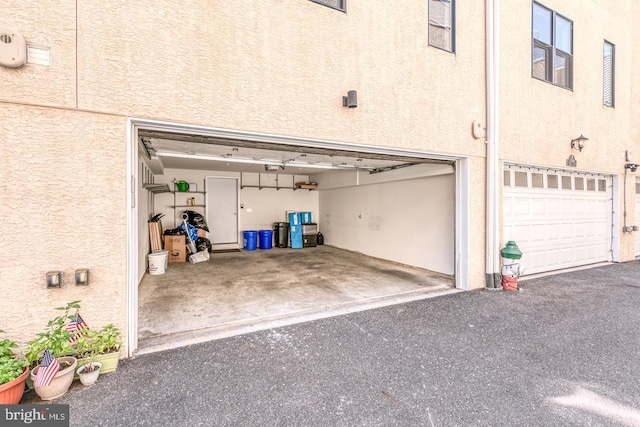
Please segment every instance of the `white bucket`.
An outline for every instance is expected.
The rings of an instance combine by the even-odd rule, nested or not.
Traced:
[[[168,251],[163,251],[154,252],[148,255],[149,271],[150,275],[157,275],[164,274],[166,269],[168,265]]]

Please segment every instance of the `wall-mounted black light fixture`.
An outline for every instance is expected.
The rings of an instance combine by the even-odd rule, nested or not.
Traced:
[[[589,139],[583,135],[580,135],[578,138],[571,140],[571,147],[581,152],[584,147],[585,142]]]
[[[357,106],[357,91],[355,90],[352,90],[348,91],[347,96],[343,96],[342,98],[343,102],[343,107],[354,108],[358,107]]]
[[[636,172],[637,168],[640,167],[640,165],[633,163],[627,163],[623,166],[627,169],[630,169],[631,172]]]

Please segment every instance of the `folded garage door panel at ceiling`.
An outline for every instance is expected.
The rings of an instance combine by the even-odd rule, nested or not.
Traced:
[[[611,260],[612,206],[612,177],[608,176],[572,173],[568,171],[551,171],[511,166],[505,169],[503,195],[503,237],[505,242],[511,240],[516,241],[523,253],[522,263],[526,270],[526,274],[530,274]]]

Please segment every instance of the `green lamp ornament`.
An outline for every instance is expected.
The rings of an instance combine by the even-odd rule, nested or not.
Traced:
[[[524,267],[516,261],[522,257],[522,252],[518,247],[515,241],[508,241],[505,247],[500,252],[503,259],[502,276],[502,285],[504,290],[519,290],[517,283],[518,277],[524,273]]]
[[[506,245],[502,250],[501,248],[501,255],[503,258],[514,259],[519,259],[522,257],[522,253],[520,249],[518,247],[515,241],[508,241]]]

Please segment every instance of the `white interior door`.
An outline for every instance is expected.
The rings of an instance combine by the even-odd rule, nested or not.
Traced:
[[[503,241],[515,240],[523,253],[522,262],[526,274],[530,274],[612,260],[612,176],[578,173],[570,171],[549,171],[544,169],[509,166],[505,168],[503,194]]]
[[[232,247],[237,247],[238,243],[239,230],[238,219],[238,179],[234,177],[206,177],[206,186],[207,224],[209,229],[208,238],[212,245],[218,245],[217,248]]]

